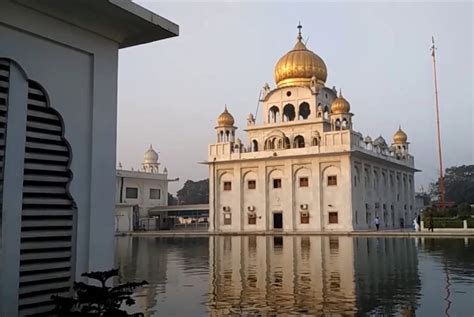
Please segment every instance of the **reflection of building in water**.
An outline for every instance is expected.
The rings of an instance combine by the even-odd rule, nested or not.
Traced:
[[[418,273],[418,251],[415,245],[415,240],[411,238],[375,238],[361,237],[354,239],[355,265],[356,276],[355,280],[357,289],[357,303],[358,311],[362,314],[372,313],[377,315],[390,316],[399,313],[403,316],[411,316],[416,306],[417,296],[420,292],[421,288],[420,279]],[[369,294],[377,294],[377,296],[366,296]]]
[[[165,292],[167,266],[168,260],[168,252],[159,252],[159,240],[152,238],[128,237],[118,237],[116,241],[116,265],[121,275],[121,280],[129,282],[146,280],[150,285],[146,287],[142,288],[137,291],[136,302],[136,306],[138,310],[144,312],[149,307],[155,306],[157,294]]]
[[[265,315],[276,312],[281,313],[298,312],[302,314],[316,314],[345,311],[350,312],[354,311],[356,302],[353,278],[353,266],[347,264],[353,262],[353,252],[352,239],[348,237],[326,239],[319,237],[275,237],[261,236],[253,237],[225,237],[210,238],[211,263],[210,268],[211,295],[210,304],[211,316],[218,316],[231,313],[256,313]]]
[[[156,308],[160,308],[157,302],[158,295],[163,294],[170,290],[165,287],[171,278],[176,278],[176,273],[177,267],[184,271],[191,272],[197,270],[207,270],[209,252],[207,246],[207,237],[182,238],[172,237],[128,237],[117,237],[116,254],[116,266],[119,270],[121,275],[121,280],[129,282],[146,280],[149,284],[148,286],[138,289],[136,296],[136,304],[132,310],[136,312],[146,312],[145,316],[151,316]],[[170,267],[169,263],[173,263]]]
[[[413,240],[406,240],[402,245],[393,243],[389,238],[387,245],[382,246],[374,239],[343,237],[299,236],[295,237],[244,236],[235,237],[210,237],[210,293],[209,308],[212,316],[255,313],[263,316],[290,313],[317,315],[334,313],[351,315],[361,313],[378,312],[379,307],[389,307],[388,312],[400,312],[407,307],[414,307],[416,302],[415,293],[419,290],[420,284],[417,273],[417,263],[415,249]],[[402,299],[396,296],[401,291],[414,293],[412,297]]]

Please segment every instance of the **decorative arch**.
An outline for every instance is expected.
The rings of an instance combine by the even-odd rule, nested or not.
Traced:
[[[294,138],[293,143],[293,147],[296,148],[304,148],[305,146],[305,140],[303,136],[302,135],[298,135]]]
[[[251,151],[253,152],[257,152],[259,150],[258,145],[258,141],[254,139],[253,141],[252,139],[251,146]]]
[[[275,123],[280,122],[280,111],[278,107],[274,105],[269,108],[268,117],[268,122],[271,123]]]
[[[227,171],[223,171],[225,172],[220,173],[218,177],[219,183],[220,184],[221,184],[225,181],[234,179],[233,178],[233,174]]]
[[[47,90],[39,83],[30,79],[22,66],[9,58],[0,58],[0,115],[3,131],[0,137],[3,148],[10,141],[7,135],[21,129],[26,135],[23,162],[15,162],[22,165],[23,183],[21,199],[21,210],[19,210],[19,228],[23,234],[18,244],[19,250],[28,250],[28,263],[19,262],[19,281],[25,278],[25,266],[32,267],[27,273],[33,276],[41,274],[40,268],[36,268],[38,264],[61,262],[61,268],[49,267],[49,273],[53,276],[59,273],[62,277],[54,281],[63,289],[72,288],[72,281],[70,277],[75,275],[74,264],[76,243],[76,228],[78,209],[69,188],[74,176],[70,168],[73,154],[72,148],[65,136],[65,123],[60,112],[54,108]],[[46,304],[54,293],[50,286],[52,279],[45,276],[44,279],[38,280],[34,283],[35,287],[42,290],[41,298],[37,297],[35,304],[39,307]],[[11,107],[21,108],[20,113],[25,116],[14,125],[9,125],[8,116]],[[13,90],[17,90],[24,102],[10,103],[9,94]],[[26,301],[36,297],[36,295],[28,295],[19,299],[20,316]],[[4,159],[5,154],[3,150],[0,154],[0,168],[3,170],[8,168]],[[11,287],[18,287],[20,293],[27,293],[28,285],[21,283]],[[10,180],[0,178],[0,200],[3,199],[3,185]],[[57,244],[58,240],[70,242]],[[66,259],[63,254],[71,254]],[[58,209],[60,213],[60,218],[58,222]],[[29,222],[35,222],[34,226]]]
[[[311,176],[311,170],[310,168],[305,166],[300,166],[302,167],[298,167],[294,172],[294,176],[296,180],[298,176]]]
[[[296,115],[295,113],[295,109],[294,105],[290,104],[286,104],[283,109],[283,121],[286,122],[290,121],[294,121]]]
[[[345,118],[342,120],[341,127],[344,131],[345,130],[349,128],[349,123],[347,119]]]
[[[269,182],[272,182],[272,179],[275,178],[283,178],[284,173],[283,172],[282,170],[278,168],[275,168],[269,171],[268,172],[268,178]]]
[[[303,119],[304,120],[308,118],[311,112],[310,107],[310,105],[306,102],[302,102],[299,106],[299,119]]]
[[[323,118],[326,119],[330,118],[329,117],[329,108],[326,104],[326,106],[324,106]]]
[[[355,166],[354,169],[354,186],[357,186],[360,182],[360,174],[359,167]]]
[[[327,174],[328,170],[332,170],[337,171],[338,174],[340,172],[340,168],[337,166],[332,164],[330,165],[329,165],[325,167],[321,170],[321,175]]]
[[[291,143],[289,138],[285,136],[283,140],[284,144],[283,142],[283,147],[284,149],[288,149],[291,148]]]

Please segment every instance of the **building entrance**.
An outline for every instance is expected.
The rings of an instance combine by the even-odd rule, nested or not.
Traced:
[[[283,222],[282,213],[280,212],[276,213],[273,213],[273,228],[276,229],[282,229],[283,227]]]

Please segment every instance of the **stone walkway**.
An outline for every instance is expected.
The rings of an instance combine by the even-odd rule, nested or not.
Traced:
[[[425,231],[417,232],[405,229],[407,230],[385,230],[377,231],[373,230],[361,231],[354,231],[350,232],[344,231],[308,232],[281,232],[277,231],[267,232],[254,232],[232,233],[228,232],[216,233],[212,233],[205,231],[145,231],[121,233],[116,233],[116,236],[144,236],[167,237],[192,236],[239,236],[266,235],[271,236],[275,235],[280,236],[306,236],[310,235],[317,236],[328,236],[332,235],[343,236],[354,236],[395,237],[474,237],[474,229],[462,230],[439,229],[432,232]]]

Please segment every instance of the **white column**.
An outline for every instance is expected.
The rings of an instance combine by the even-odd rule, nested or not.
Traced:
[[[21,224],[23,185],[23,175],[26,135],[27,105],[27,99],[28,87],[26,79],[18,68],[11,65],[10,73],[9,92],[9,98],[7,108],[6,141],[4,166],[2,220],[2,242],[0,293],[0,316],[16,316],[18,312],[18,302],[19,280]]]

